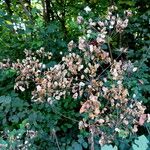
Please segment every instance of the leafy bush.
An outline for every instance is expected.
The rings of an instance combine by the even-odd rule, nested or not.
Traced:
[[[0,64],[2,80],[1,79],[2,87],[0,101],[1,104],[0,109],[1,113],[0,118],[2,121],[0,129],[1,133],[0,146],[5,149],[43,149],[47,148],[56,149],[63,149],[76,150],[89,149],[93,150],[102,148],[102,150],[109,149],[129,149],[134,150],[141,149],[145,149],[149,147],[149,138],[143,135],[136,140],[137,135],[140,127],[144,125],[149,133],[149,114],[145,114],[146,108],[142,103],[148,103],[147,94],[147,87],[149,83],[149,79],[147,61],[149,57],[143,57],[140,62],[134,61],[131,51],[126,48],[120,41],[127,36],[124,31],[128,24],[129,19],[132,15],[131,11],[127,10],[121,15],[117,14],[117,6],[109,7],[105,17],[92,19],[85,15],[85,18],[81,16],[77,17],[78,26],[80,30],[78,43],[73,41],[68,42],[68,50],[62,58],[61,62],[56,64],[54,61],[49,62],[53,54],[45,51],[43,47],[36,51],[25,50],[25,59],[15,61],[5,60]],[[4,89],[5,81],[12,86],[8,88]],[[12,88],[14,82],[15,93]],[[86,11],[91,11],[87,6]],[[47,28],[51,34],[51,28]],[[126,59],[131,57],[131,61]],[[114,145],[104,145],[109,143]]]

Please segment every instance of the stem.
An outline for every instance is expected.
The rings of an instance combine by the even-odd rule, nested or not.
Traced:
[[[98,75],[96,79],[96,80],[100,80],[99,79],[103,73],[105,73],[106,70],[110,67],[114,65],[114,61],[113,63],[106,67],[101,73],[101,74]],[[118,59],[123,53],[123,52],[116,58],[117,61]]]
[[[79,121],[75,119],[69,118],[71,117],[66,116],[59,112],[56,112],[52,107],[52,109],[54,113],[59,115],[74,122],[75,122],[79,123]]]
[[[93,127],[90,128],[91,134],[91,150],[94,150],[94,134]]]
[[[56,141],[56,142],[58,149],[59,150],[61,150],[59,145],[58,140],[57,138],[55,129],[53,129],[53,134]]]
[[[23,1],[21,0],[19,0],[19,1],[22,6],[25,13],[29,18],[31,23],[33,23],[30,12],[29,12],[25,6]]]
[[[121,46],[122,42],[121,44],[122,36],[120,32],[119,37],[119,47],[121,50]]]
[[[149,135],[150,135],[150,131],[148,127],[147,126],[146,124],[146,128],[147,130]]]
[[[112,51],[109,41],[109,38],[108,41],[108,46],[110,54],[112,64],[114,62],[113,58]]]

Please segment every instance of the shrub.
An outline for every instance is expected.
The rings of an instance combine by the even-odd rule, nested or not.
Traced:
[[[46,58],[51,58],[52,54],[44,51],[44,47],[34,53],[25,49],[25,59],[12,63],[8,61],[5,63],[1,63],[1,68],[4,69],[10,68],[18,73],[15,82],[15,90],[23,92],[30,91],[32,96],[31,100],[44,105],[48,103],[49,109],[57,109],[57,104],[65,100],[67,101],[67,97],[71,97],[68,103],[73,103],[69,106],[66,102],[64,106],[68,109],[72,107],[71,111],[74,115],[74,109],[77,108],[80,114],[80,121],[76,121],[79,123],[79,128],[83,137],[87,137],[88,141],[90,144],[91,150],[95,150],[95,142],[98,142],[102,146],[109,143],[113,143],[116,138],[120,138],[123,139],[135,134],[138,130],[138,126],[143,125],[148,118],[148,116],[145,112],[146,107],[142,103],[142,102],[129,95],[130,93],[126,87],[125,89],[125,77],[130,74],[134,74],[139,68],[135,66],[133,62],[123,59],[122,55],[126,53],[127,48],[122,46],[120,42],[117,44],[118,48],[113,48],[111,44],[113,38],[111,37],[121,35],[128,24],[128,17],[132,16],[132,13],[128,10],[124,12],[124,16],[122,18],[117,14],[117,6],[110,6],[105,19],[101,17],[99,20],[85,19],[80,15],[77,20],[82,31],[84,29],[83,35],[79,37],[78,45],[72,41],[68,43],[68,54],[62,57],[62,61],[54,66],[48,67],[44,62]],[[82,148],[80,142],[73,142],[72,146]],[[36,113],[35,118],[41,120],[41,119],[36,116],[42,116],[43,111]],[[68,128],[72,127],[72,124],[66,124],[67,128],[63,127],[64,133]],[[56,137],[55,130],[50,128],[51,133]],[[119,55],[116,56],[116,51],[119,51]],[[84,140],[85,145],[83,146],[86,148],[86,143]],[[35,139],[38,141],[38,135]],[[57,124],[58,120],[55,117]],[[74,106],[72,105],[78,105],[78,107]],[[45,131],[44,134],[48,135]],[[79,141],[82,139],[80,136]],[[56,142],[57,144],[57,137]]]

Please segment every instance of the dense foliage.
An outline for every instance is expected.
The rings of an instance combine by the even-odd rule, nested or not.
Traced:
[[[0,149],[23,149],[78,150],[88,149],[95,150],[124,150],[128,149],[133,150],[150,150],[150,73],[149,63],[150,55],[150,9],[149,11],[150,2],[146,0],[142,1],[138,0],[100,1],[94,0],[86,1],[58,0],[54,1],[44,0],[39,1],[33,0],[6,0],[0,2],[0,61]]]

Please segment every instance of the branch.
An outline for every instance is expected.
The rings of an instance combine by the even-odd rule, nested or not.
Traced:
[[[94,150],[94,134],[93,127],[90,128],[91,136],[91,150]]]
[[[55,129],[53,129],[53,135],[56,141],[56,142],[58,149],[59,150],[61,150],[59,144],[56,133]]]
[[[108,41],[108,46],[110,54],[111,59],[111,63],[113,63],[114,60],[113,59],[112,50],[109,42],[109,38]]]
[[[24,11],[29,18],[31,22],[33,22],[31,16],[29,12],[24,5],[23,1],[21,0],[19,0],[19,1],[22,6],[24,10]]]

